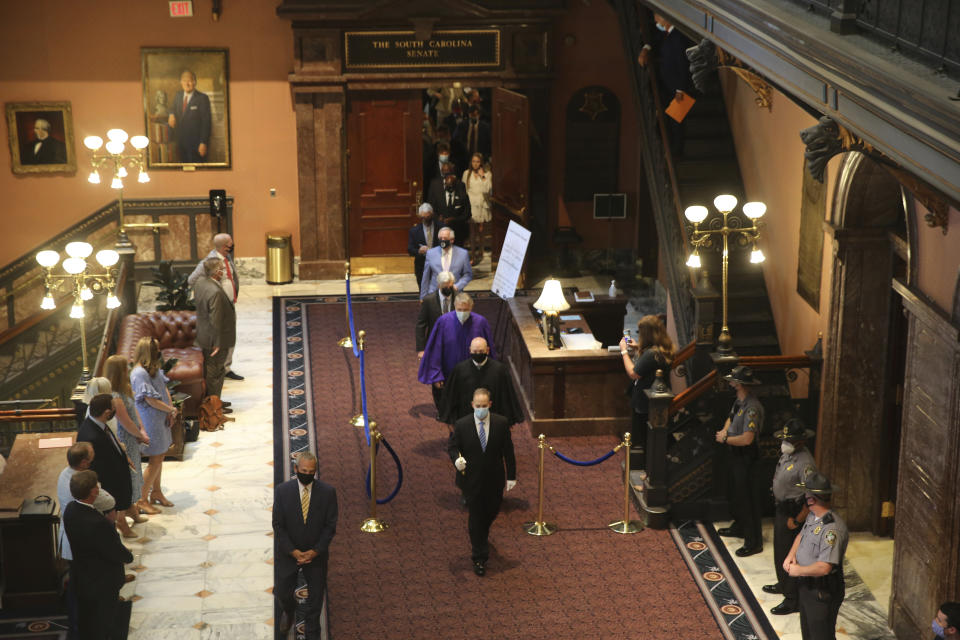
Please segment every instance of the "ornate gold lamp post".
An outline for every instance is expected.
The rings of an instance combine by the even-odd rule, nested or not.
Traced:
[[[707,206],[695,205],[686,208],[685,216],[693,225],[693,231],[690,239],[693,249],[686,263],[689,268],[701,268],[700,250],[713,246],[713,236],[722,236],[722,329],[718,341],[718,352],[727,353],[731,351],[731,337],[728,326],[728,291],[729,239],[731,235],[738,236],[742,243],[752,243],[753,247],[750,258],[751,263],[757,264],[763,262],[765,258],[757,243],[760,236],[758,221],[766,211],[766,205],[762,202],[748,202],[742,205],[743,213],[751,223],[747,228],[739,217],[730,215],[737,205],[737,198],[732,195],[720,195],[714,198],[713,204],[722,215],[722,220],[714,219],[711,223],[709,229],[700,229],[699,225],[709,216]]]
[[[113,309],[122,305],[116,294],[116,275],[114,267],[119,260],[118,252],[111,249],[102,250],[96,253],[95,259],[105,270],[101,273],[90,272],[87,260],[94,248],[86,242],[71,242],[66,245],[65,250],[68,256],[62,263],[63,274],[54,274],[53,269],[60,261],[59,253],[52,250],[42,250],[36,256],[36,260],[45,270],[44,278],[45,294],[40,305],[43,310],[53,310],[57,307],[52,293],[61,289],[73,293],[73,304],[69,316],[80,321],[82,364],[81,384],[90,379],[85,332],[85,319],[84,303],[92,299],[95,294],[106,294],[106,308]]]
[[[102,137],[90,135],[84,138],[84,145],[92,151],[91,162],[92,169],[87,181],[92,184],[99,184],[105,179],[110,179],[110,186],[118,192],[119,224],[116,248],[119,253],[134,253],[134,248],[126,233],[127,228],[150,228],[156,231],[161,228],[168,228],[168,223],[138,223],[128,224],[124,222],[123,180],[133,172],[137,172],[137,182],[146,183],[150,181],[146,168],[145,150],[149,144],[149,139],[142,135],[130,137],[123,129],[109,129],[106,134],[108,139],[105,145]],[[134,151],[125,153],[125,145],[129,142]]]

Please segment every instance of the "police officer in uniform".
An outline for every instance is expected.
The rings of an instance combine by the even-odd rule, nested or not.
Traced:
[[[817,469],[811,452],[804,446],[805,441],[813,437],[814,432],[806,428],[800,419],[792,418],[774,436],[782,440],[780,457],[773,477],[772,490],[776,504],[774,532],[774,562],[778,583],[763,586],[764,593],[783,594],[784,600],[770,610],[777,616],[798,612],[798,588],[797,579],[790,577],[783,568],[783,564],[809,512],[804,499],[804,491],[799,485],[805,482]]]
[[[716,441],[727,445],[727,457],[731,480],[730,487],[730,502],[735,521],[731,526],[719,529],[720,536],[744,537],[744,545],[734,552],[741,558],[762,552],[761,501],[756,481],[757,463],[759,452],[757,440],[763,423],[764,409],[757,397],[752,393],[750,387],[761,384],[749,367],[740,365],[734,368],[729,375],[724,376],[736,392],[736,400],[723,427],[716,435]]]
[[[815,472],[799,485],[805,492],[805,500],[810,512],[807,517],[801,533],[796,539],[783,564],[784,568],[790,576],[799,578],[798,596],[802,636],[803,640],[835,640],[836,619],[845,594],[843,571],[843,561],[848,541],[848,530],[846,524],[830,509],[830,501],[833,490],[829,481],[822,473]]]

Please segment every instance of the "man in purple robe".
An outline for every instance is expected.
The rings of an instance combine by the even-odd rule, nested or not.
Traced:
[[[433,398],[438,411],[444,383],[458,363],[470,357],[470,342],[477,337],[483,337],[490,346],[490,356],[494,357],[492,334],[489,324],[483,316],[472,313],[473,300],[467,293],[458,293],[454,300],[454,311],[441,315],[436,322],[425,346],[418,373],[420,383],[432,385]]]

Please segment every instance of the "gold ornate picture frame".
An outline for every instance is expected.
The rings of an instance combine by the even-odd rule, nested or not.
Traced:
[[[71,106],[71,102],[60,101],[56,102],[6,102],[6,112],[12,171],[16,174],[75,173],[77,165]]]

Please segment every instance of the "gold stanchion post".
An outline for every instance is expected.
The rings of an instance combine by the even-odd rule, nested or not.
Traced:
[[[558,529],[555,524],[544,522],[543,515],[544,489],[544,453],[546,446],[545,438],[544,434],[540,434],[538,438],[539,459],[538,466],[538,502],[537,521],[524,523],[523,527],[527,534],[538,536],[547,536],[552,534]]]
[[[338,341],[337,345],[344,348],[353,349],[353,343],[349,332],[350,320],[348,307],[345,303],[345,314],[348,331],[348,335]],[[345,261],[345,282],[348,282],[350,278],[350,263]],[[362,416],[361,419],[361,424],[356,426],[362,426]]]
[[[631,435],[628,431],[624,436],[623,444],[625,451],[624,486],[624,506],[623,519],[609,524],[608,527],[616,533],[625,534],[629,534],[636,533],[642,530],[643,526],[639,521],[633,521],[629,519],[630,513],[630,455]]]
[[[384,531],[388,526],[386,523],[378,519],[376,512],[377,505],[376,494],[376,473],[377,469],[376,460],[376,456],[377,446],[382,437],[379,431],[374,428],[371,429],[370,458],[370,517],[363,521],[361,526],[361,530],[368,533],[378,533]]]

